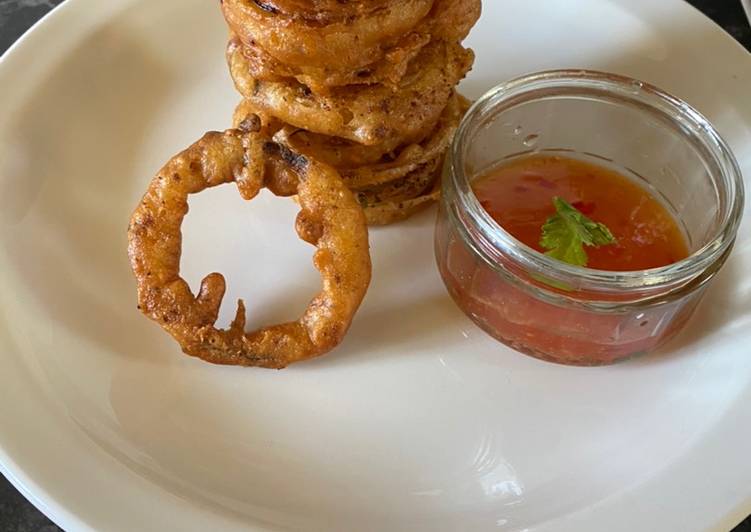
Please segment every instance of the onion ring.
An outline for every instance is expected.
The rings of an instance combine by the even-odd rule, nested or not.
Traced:
[[[356,69],[345,69],[333,68],[328,64],[324,67],[305,65],[300,66],[282,63],[266,52],[256,43],[242,42],[242,51],[246,58],[248,71],[251,77],[264,81],[280,81],[292,78],[305,85],[315,94],[327,94],[331,87],[350,85],[362,85],[383,84],[394,89],[406,74],[409,63],[430,40],[430,35],[412,33],[407,35],[385,53],[383,57],[376,62]]]
[[[396,40],[414,28],[429,13],[434,0],[405,0],[391,4],[362,16],[324,25],[312,23],[287,16],[279,12],[267,11],[259,0],[222,0],[222,7],[225,18],[232,31],[238,34],[245,43],[256,42],[273,57],[286,64],[315,66],[324,68],[334,60],[341,70],[356,69],[379,60],[382,56],[384,42]]]
[[[369,226],[381,226],[388,225],[405,220],[420,211],[428,207],[440,198],[440,179],[437,179],[435,187],[431,190],[415,198],[397,201],[389,201],[367,206],[363,209]]]
[[[441,171],[444,158],[442,156],[398,180],[362,191],[355,191],[357,199],[362,206],[368,226],[382,226],[392,224],[406,219],[428,206],[440,197],[441,181]],[[298,197],[293,198],[299,202]]]
[[[433,188],[439,166],[443,161],[443,154],[431,160],[426,162],[401,177],[391,181],[353,191],[358,201],[364,208],[386,202],[394,202],[410,200],[421,195],[427,190]]]
[[[387,182],[401,177],[435,159],[443,155],[451,142],[455,132],[463,116],[469,107],[469,101],[459,94],[454,92],[432,133],[422,142],[407,145],[399,150],[393,160],[351,169],[347,168],[339,169],[343,179],[349,188],[357,190]],[[282,129],[275,138],[281,138]]]
[[[358,61],[342,61],[341,56],[328,48],[329,43],[323,39],[323,34],[313,35],[322,25],[305,26],[309,36],[322,49],[323,55],[313,62],[310,49],[295,60],[288,54],[278,55],[275,51],[279,44],[293,48],[293,52],[299,52],[300,48],[294,49],[297,25],[284,18],[284,13],[292,13],[293,17],[301,12],[275,8],[274,1],[264,0],[262,4],[266,10],[282,18],[278,20],[267,19],[266,24],[281,24],[279,35],[286,36],[269,44],[263,37],[254,33],[251,26],[243,23],[244,17],[237,10],[237,6],[225,6],[225,16],[231,29],[240,28],[237,33],[254,59],[255,77],[268,80],[276,60],[303,83],[311,83],[310,88],[319,93],[322,87],[349,84],[353,74],[360,76],[360,83],[375,83],[383,76],[382,81],[394,83],[401,67],[400,60],[406,61],[410,52],[416,52],[415,43],[432,40],[463,41],[481,14],[481,0],[435,0],[429,13],[412,28],[395,33],[392,38],[378,41],[379,47],[369,47],[363,56],[359,57],[360,48],[346,50],[350,55],[358,54]],[[356,17],[372,16],[379,9],[392,8],[396,3],[386,6],[386,2],[378,1],[379,7],[366,12],[361,9]],[[353,21],[353,15],[345,16],[345,23]],[[258,0],[235,0],[241,4]],[[362,41],[362,35],[354,39]],[[348,1],[343,6],[351,5]],[[384,26],[387,21],[380,21]]]
[[[352,168],[383,162],[384,158],[391,158],[394,153],[400,145],[399,139],[391,139],[387,142],[371,146],[367,146],[337,137],[328,136],[310,132],[303,129],[292,127],[260,110],[249,100],[243,99],[236,108],[233,117],[233,124],[237,127],[248,114],[256,114],[260,116],[264,127],[271,135],[277,134],[277,140],[286,145],[293,151],[316,159],[337,169]]]
[[[395,4],[400,0],[351,0],[347,1],[335,0],[259,0],[258,4],[267,11],[274,13],[280,13],[286,16],[321,23],[326,23],[365,16],[379,9]]]
[[[230,41],[227,52],[231,73],[238,90],[259,109],[291,125],[321,134],[341,137],[366,145],[376,145],[397,139],[402,143],[408,143],[424,137],[433,127],[453,92],[453,87],[464,77],[471,67],[475,54],[458,44],[436,41],[425,47],[410,65],[396,92],[383,85],[342,87],[333,88],[330,95],[313,95],[308,88],[294,81],[274,82],[256,80],[249,75],[247,63],[238,41]]]
[[[323,355],[341,342],[367,290],[371,273],[367,231],[363,211],[332,168],[293,153],[259,133],[260,120],[250,116],[241,129],[210,133],[167,163],[152,181],[146,194],[134,213],[128,230],[130,262],[138,282],[139,308],[175,338],[186,354],[219,364],[283,368],[292,363]],[[245,305],[240,300],[234,321],[228,330],[220,330],[214,327],[225,290],[225,279],[216,272],[203,279],[198,296],[192,294],[188,285],[179,275],[181,248],[181,224],[188,209],[187,196],[234,180],[244,198],[251,199],[265,186],[280,196],[297,193],[301,209],[295,226],[301,238],[317,246],[314,262],[322,277],[323,289],[311,302],[298,321],[268,327],[245,334]],[[291,184],[288,175],[279,175],[283,167],[298,178]]]

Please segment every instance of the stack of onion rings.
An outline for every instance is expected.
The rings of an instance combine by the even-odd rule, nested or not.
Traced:
[[[231,30],[227,58],[234,83],[244,99],[236,109],[233,130],[212,132],[169,161],[156,175],[133,215],[128,229],[129,257],[138,285],[139,309],[176,339],[185,353],[213,363],[278,368],[327,353],[341,342],[368,289],[371,273],[367,225],[387,225],[404,219],[435,201],[440,195],[440,175],[445,153],[469,103],[454,89],[470,69],[475,56],[460,44],[480,15],[481,0],[221,0],[222,10]],[[180,275],[181,225],[188,208],[188,195],[233,181],[244,199],[251,200],[265,187],[277,196],[294,196],[301,208],[296,220],[298,237],[316,246],[314,264],[322,276],[322,289],[298,320],[245,333],[245,305],[239,301],[235,319],[227,330],[217,329],[216,322],[225,290],[225,280],[218,272],[206,276],[195,296]]]
[[[226,55],[233,81],[245,100],[237,108],[235,124],[250,112],[260,116],[265,130],[291,149],[335,167],[363,205],[370,224],[392,223],[431,203],[440,194],[438,179],[446,149],[467,105],[454,89],[471,67],[474,55],[460,44],[480,15],[481,0],[222,0],[222,8],[231,33]]]
[[[435,185],[438,181],[445,151],[450,143],[458,124],[470,104],[465,98],[455,93],[450,99],[434,129],[423,139],[417,142],[400,145],[383,154],[375,147],[362,145],[334,137],[325,136],[289,126],[264,115],[263,127],[273,135],[275,140],[296,152],[336,167],[348,187],[353,190],[364,208],[370,225],[386,225],[405,218],[430,204],[438,195]],[[257,111],[248,100],[242,100],[235,111],[235,125],[239,124],[246,115]],[[423,196],[427,196],[420,201],[413,201]],[[418,183],[425,183],[420,189]],[[390,194],[383,192],[389,190]]]

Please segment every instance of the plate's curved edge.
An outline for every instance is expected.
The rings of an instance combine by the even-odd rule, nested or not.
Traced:
[[[46,13],[30,27],[0,55],[0,66],[2,66],[4,62],[9,55],[13,54],[15,50],[24,44],[31,34],[37,32],[42,26],[46,25],[49,18],[61,11],[69,9],[71,4],[75,4],[78,0],[64,0]]]
[[[89,531],[94,532],[94,529],[85,523],[82,517],[73,514],[57,503],[54,497],[37,483],[27,476],[22,470],[7,454],[0,446],[0,473],[38,510],[59,527],[65,530]]]
[[[96,530],[87,521],[84,516],[68,509],[46,488],[32,478],[7,450],[0,438],[0,472],[17,491],[38,510],[59,527],[66,531],[79,530],[88,532]],[[4,319],[0,325],[0,340],[5,344],[1,347],[5,352],[18,348],[11,333],[8,329],[8,320]],[[19,380],[30,376],[31,371],[26,367],[16,366],[13,370],[15,376]],[[0,252],[0,265],[4,264],[5,257]],[[0,313],[0,317],[5,318],[4,313]]]
[[[720,32],[724,34],[727,38],[731,40],[738,50],[741,51],[747,55],[751,55],[751,50],[749,50],[742,44],[731,34],[723,27],[696,7],[686,0],[682,0],[684,4],[698,15],[705,19],[708,23],[712,25]]]
[[[744,521],[751,518],[751,498],[748,502],[740,507],[735,511],[730,512],[727,517],[717,524],[715,528],[715,532],[725,532],[732,531],[740,525],[744,523]]]

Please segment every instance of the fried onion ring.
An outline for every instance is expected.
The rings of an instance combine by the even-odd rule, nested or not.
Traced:
[[[443,155],[451,142],[461,119],[469,107],[468,99],[455,92],[449,101],[432,133],[422,142],[410,144],[400,149],[392,160],[350,169],[346,168],[340,169],[343,179],[349,188],[356,190],[397,179],[421,167],[427,163]],[[281,139],[282,129],[275,137]]]
[[[388,225],[405,220],[420,211],[428,207],[440,198],[440,179],[437,179],[433,189],[415,198],[405,200],[389,201],[366,206],[364,210],[368,225],[373,226],[381,226]]]
[[[414,199],[433,187],[439,166],[443,160],[443,156],[441,155],[431,160],[426,162],[404,175],[391,181],[363,188],[359,190],[354,190],[358,202],[364,207],[372,206],[380,203],[404,201]]]
[[[238,105],[233,116],[233,123],[236,128],[248,114],[256,114],[260,116],[264,127],[271,135],[278,134],[277,139],[295,152],[314,158],[337,169],[354,168],[382,162],[385,157],[394,160],[392,156],[401,143],[396,139],[377,145],[367,146],[342,138],[323,135],[290,126],[257,108],[251,101],[244,99]]]
[[[401,79],[405,76],[409,63],[430,40],[428,35],[412,33],[400,40],[398,44],[388,50],[379,61],[356,69],[345,69],[333,68],[330,63],[323,67],[304,65],[299,66],[282,63],[266,52],[256,43],[242,42],[242,51],[246,58],[248,71],[251,77],[264,81],[281,81],[292,78],[310,88],[314,94],[327,94],[331,87],[350,85],[369,85],[381,83],[395,90]]]
[[[440,197],[441,179],[441,171],[444,158],[442,156],[394,182],[361,191],[355,191],[357,199],[362,207],[369,226],[383,226],[402,221],[430,205]],[[298,197],[293,198],[299,202]]]
[[[362,209],[331,167],[293,153],[259,133],[260,120],[250,116],[241,129],[209,133],[192,146],[169,161],[152,181],[146,194],[134,213],[128,230],[130,262],[138,282],[139,308],[175,338],[185,353],[213,363],[271,368],[282,368],[292,363],[319,356],[329,351],[341,342],[367,290],[371,273],[367,230]],[[215,326],[225,289],[225,279],[216,272],[203,279],[198,296],[192,294],[188,285],[179,275],[181,250],[181,225],[188,208],[188,195],[231,181],[236,182],[243,197],[250,200],[265,186],[279,195],[297,194],[301,209],[296,222],[297,231],[301,238],[317,247],[313,262],[324,280],[322,291],[311,302],[302,317],[297,321],[268,327],[245,334],[245,305],[240,300],[234,321],[228,330],[219,330]],[[290,173],[297,178],[291,182]]]
[[[257,4],[263,9],[272,13],[280,13],[286,16],[321,23],[326,23],[365,16],[379,9],[392,5],[397,4],[399,0],[279,0],[258,0]]]
[[[339,87],[332,89],[331,95],[315,95],[306,87],[294,81],[274,82],[256,80],[249,75],[248,67],[239,42],[231,40],[227,52],[231,73],[237,88],[255,107],[291,125],[317,133],[345,138],[366,145],[382,144],[397,139],[402,143],[410,143],[426,136],[438,119],[453,92],[453,87],[464,77],[471,67],[475,55],[460,45],[437,40],[426,46],[410,64],[407,74],[401,81],[396,92],[382,85]]]
[[[481,11],[481,0],[435,0],[429,13],[413,27],[408,30],[393,32],[393,37],[375,41],[364,50],[358,47],[362,36],[353,37],[358,43],[353,50],[348,47],[347,54],[356,56],[350,61],[342,60],[343,56],[329,48],[329,42],[322,37],[337,26],[325,25],[326,32],[318,33],[322,25],[303,25],[306,34],[324,55],[313,61],[310,48],[303,54],[296,40],[298,27],[293,20],[286,20],[284,14],[293,11],[275,8],[273,1],[266,0],[261,4],[279,19],[267,18],[266,23],[275,23],[284,27],[278,31],[285,38],[268,41],[264,38],[265,32],[259,35],[253,31],[252,26],[243,23],[244,17],[236,6],[224,5],[225,16],[231,29],[235,30],[253,58],[255,65],[255,77],[268,80],[274,65],[283,65],[286,72],[309,86],[316,92],[320,92],[322,87],[349,84],[353,74],[360,77],[359,83],[396,82],[402,63],[408,61],[411,52],[417,53],[416,43],[432,40],[442,40],[458,42],[464,39],[479,18]],[[403,8],[397,1],[388,6],[384,2],[379,8],[368,11],[360,11],[357,17],[347,16],[344,21],[345,25],[358,18],[372,17],[396,5],[398,10]],[[290,48],[291,53],[278,53],[278,46]],[[241,4],[258,0],[234,0]],[[388,20],[381,20],[382,27]]]
[[[222,0],[222,7],[225,18],[232,31],[239,35],[245,43],[256,42],[273,57],[286,64],[315,66],[324,68],[334,60],[341,70],[356,69],[379,60],[383,55],[382,43],[397,40],[414,28],[431,10],[434,0],[405,0],[393,3],[361,16],[323,25],[287,16],[280,12],[264,9],[265,5],[258,0]]]

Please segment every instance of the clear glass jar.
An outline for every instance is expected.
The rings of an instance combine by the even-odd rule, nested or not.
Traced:
[[[446,165],[443,192],[435,236],[437,260],[442,278],[455,301],[477,324],[500,341],[520,351],[545,360],[574,365],[602,365],[653,351],[675,335],[686,323],[713,277],[724,264],[734,243],[743,207],[743,183],[738,165],[725,142],[707,120],[687,104],[646,83],[610,74],[588,71],[555,71],[535,74],[498,86],[480,99],[469,111],[456,135]],[[667,266],[644,271],[612,272],[577,267],[549,258],[513,238],[479,205],[470,183],[507,159],[534,151],[583,158],[612,167],[641,183],[670,210],[684,230],[691,254],[688,258]]]

